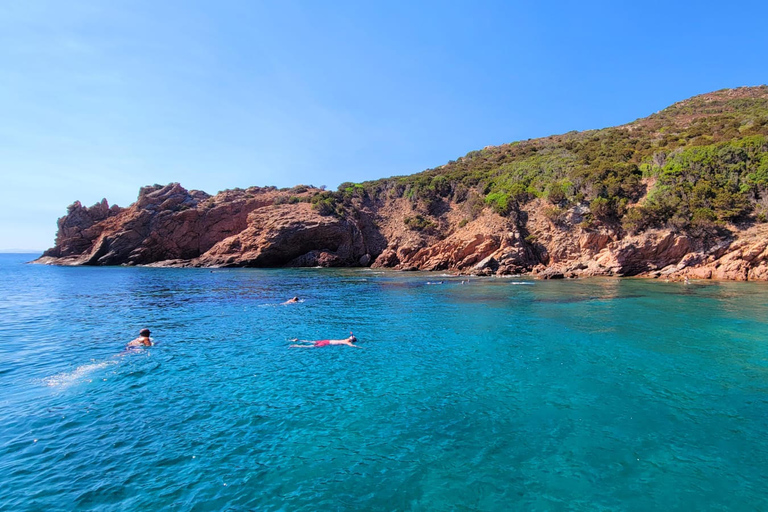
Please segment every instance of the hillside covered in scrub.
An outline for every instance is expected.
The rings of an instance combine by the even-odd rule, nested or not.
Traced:
[[[622,126],[516,142],[472,152],[441,167],[410,176],[340,186],[341,198],[356,193],[379,199],[403,197],[423,202],[427,209],[435,209],[443,197],[459,202],[469,201],[475,214],[486,205],[503,217],[523,208],[535,198],[542,198],[551,204],[548,214],[554,221],[571,206],[582,205],[589,207],[585,227],[603,223],[620,223],[626,231],[633,233],[650,228],[670,227],[678,230],[707,229],[752,217],[759,222],[766,222],[768,201],[763,201],[768,185],[768,86],[721,91],[688,99],[650,116]]]
[[[483,274],[533,273],[545,277],[589,275],[634,275],[736,279],[766,279],[768,252],[768,86],[721,90],[682,101],[654,114],[621,126],[510,143],[471,152],[440,167],[412,175],[359,183],[343,183],[336,192],[303,185],[288,189],[261,187],[225,191],[213,196],[176,185],[143,187],[136,203],[127,208],[109,207],[105,201],[87,209],[76,202],[59,222],[56,245],[38,261],[59,264],[144,264],[177,266],[373,266]]]

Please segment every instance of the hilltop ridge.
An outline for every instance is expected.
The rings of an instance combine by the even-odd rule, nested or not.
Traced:
[[[76,202],[60,220],[55,246],[38,261],[43,263],[104,265],[133,264],[176,266],[378,266],[402,269],[450,270],[463,273],[494,274],[532,273],[545,277],[592,275],[633,275],[735,279],[767,279],[768,189],[768,85],[716,91],[683,100],[649,116],[615,127],[563,134],[487,147],[420,173],[359,183],[343,183],[336,192],[302,185],[288,189],[269,187],[228,190],[213,196],[176,185],[142,187],[137,202],[127,208],[110,208],[105,201],[88,209]]]

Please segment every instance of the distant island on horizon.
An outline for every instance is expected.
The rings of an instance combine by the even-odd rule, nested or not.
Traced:
[[[63,265],[139,265],[187,267],[313,267],[367,266],[409,270],[441,270],[474,275],[531,275],[543,278],[591,276],[637,276],[674,279],[768,280],[768,85],[722,90],[689,98],[647,117],[623,125],[485,147],[436,168],[414,174],[358,183],[342,183],[335,192],[303,184],[291,188],[261,187],[226,190],[214,195],[173,184],[142,187],[136,202],[124,209],[103,201],[87,208],[76,201],[59,220],[56,243],[36,262]]]

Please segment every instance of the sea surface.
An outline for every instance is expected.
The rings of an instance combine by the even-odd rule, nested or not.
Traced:
[[[24,265],[35,255],[0,255],[0,510],[384,511],[629,510],[768,510],[768,285],[757,283],[674,283],[624,279],[541,281],[514,278],[464,278],[435,273],[401,273],[363,269],[228,269],[76,268]],[[361,347],[289,348],[291,339],[343,338],[353,331]],[[124,346],[144,327],[150,328],[157,346],[125,353]],[[300,304],[280,304],[297,294]]]

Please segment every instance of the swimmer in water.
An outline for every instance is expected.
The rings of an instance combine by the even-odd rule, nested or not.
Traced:
[[[354,335],[350,335],[350,337],[343,339],[306,340],[300,340],[296,338],[289,340],[294,342],[303,343],[302,345],[296,344],[289,346],[292,348],[309,348],[322,347],[332,345],[344,345],[359,348],[363,348],[352,343],[358,341]]]
[[[299,297],[297,296],[295,296],[281,304],[285,305],[295,303],[299,303],[300,301]]]
[[[154,344],[152,338],[150,338],[150,330],[145,328],[140,331],[139,337],[133,340],[126,345],[126,349],[127,348],[146,346],[151,346]]]

